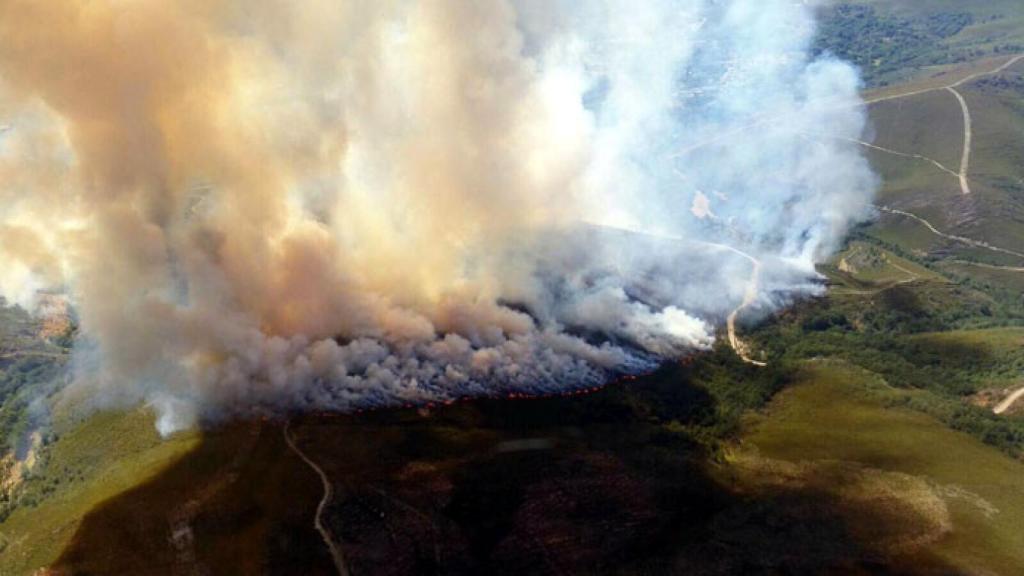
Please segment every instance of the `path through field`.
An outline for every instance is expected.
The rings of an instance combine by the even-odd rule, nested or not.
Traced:
[[[972,146],[972,121],[970,111],[966,101],[962,94],[953,87],[948,87],[947,90],[954,95],[959,103],[963,113],[964,139],[960,169],[958,175],[960,182],[962,193],[966,195],[971,193],[968,180],[968,175]]]
[[[1012,272],[1024,272],[1024,267],[995,265],[981,262],[976,262],[965,260],[956,259],[947,261],[954,264],[973,266],[997,270]]]
[[[939,169],[954,177],[959,178],[960,174],[934,159],[918,154],[902,152],[876,145],[859,139],[838,137],[821,134],[806,134],[807,137],[821,139],[836,139],[857,144],[864,147],[897,156],[921,160],[929,162]]]
[[[871,99],[864,101],[868,105],[925,94],[939,90],[945,90],[951,93],[960,105],[963,117],[964,134],[962,154],[960,167],[958,172],[954,173],[959,179],[962,193],[966,195],[971,194],[968,175],[969,171],[973,140],[972,119],[967,101],[957,89],[967,83],[982,77],[999,74],[1024,59],[1024,53],[1011,58],[993,70],[974,73],[948,85],[903,93]],[[880,148],[863,142],[858,142],[878,149],[902,155],[904,154]],[[952,171],[935,161],[926,158],[947,172]],[[917,155],[911,155],[920,158],[925,158]]]
[[[284,438],[289,448],[312,469],[317,473],[323,485],[324,493],[317,507],[314,519],[314,527],[320,534],[329,550],[339,576],[349,576],[349,571],[340,548],[334,541],[329,530],[322,522],[323,511],[332,498],[332,485],[326,473],[309,457],[297,446],[289,432],[290,421],[283,428]]]
[[[750,255],[735,248],[722,245],[727,249],[742,256],[751,262],[752,268],[745,290],[743,299],[739,306],[728,315],[727,322],[727,329],[729,342],[735,353],[745,362],[752,365],[764,367],[767,363],[752,359],[748,353],[746,344],[741,341],[737,335],[736,323],[739,315],[756,302],[759,294],[759,288],[761,265],[760,261]]]
[[[1024,59],[1024,53],[1011,58],[998,67],[991,70],[978,72],[967,76],[951,84],[941,86],[925,88],[913,91],[877,97],[865,100],[864,103],[869,105],[881,102],[905,98],[929,93],[940,90],[947,90],[951,88],[957,88],[967,83],[980,78],[1001,73],[1018,62]]]
[[[1004,248],[992,245],[986,242],[965,237],[946,233],[939,230],[927,220],[912,213],[883,206],[876,205],[875,207],[882,212],[908,217],[917,221],[923,225],[933,233],[941,237],[965,244],[975,247],[1006,254],[1021,258],[1024,258],[1024,253],[1018,252]],[[1015,267],[1005,267],[1014,271]]]

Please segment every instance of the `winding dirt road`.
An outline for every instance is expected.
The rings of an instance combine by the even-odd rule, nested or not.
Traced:
[[[1014,251],[989,244],[986,242],[960,236],[945,233],[939,230],[928,221],[912,213],[884,206],[876,205],[875,208],[883,212],[908,217],[917,221],[923,225],[934,234],[944,238],[975,247],[1006,254],[1020,258],[1024,258],[1024,253]]]
[[[1007,61],[998,67],[991,71],[979,72],[968,76],[956,82],[949,87],[956,88],[961,86],[976,79],[987,76],[998,74],[1006,70],[1020,61],[1024,60],[1024,54],[1020,54],[1012,57]]]
[[[290,422],[287,422],[283,429],[284,438],[289,448],[317,473],[323,485],[324,493],[317,507],[314,519],[314,526],[321,536],[329,550],[339,576],[349,576],[350,574],[342,552],[340,548],[333,539],[328,528],[322,522],[323,511],[332,498],[333,489],[330,480],[324,471],[296,445],[289,432]]]
[[[936,87],[865,100],[867,105],[929,93],[939,90],[945,90],[949,92],[957,99],[962,111],[964,128],[964,138],[960,170],[955,174],[959,179],[962,193],[966,195],[971,194],[968,175],[972,150],[973,135],[971,114],[966,100],[957,88],[977,79],[1001,73],[1024,59],[1024,53],[1011,58],[999,66],[991,70],[974,73],[948,85]],[[947,172],[952,172],[936,161],[928,159]],[[922,156],[912,155],[921,158]]]
[[[727,329],[729,342],[735,353],[746,363],[758,366],[767,366],[767,363],[755,360],[748,356],[746,345],[738,338],[736,325],[738,317],[742,312],[756,303],[759,293],[761,262],[751,255],[730,245],[713,242],[697,241],[699,243],[718,250],[728,251],[740,256],[752,264],[751,273],[745,288],[743,301],[727,316]],[[583,221],[588,225],[593,227],[677,242],[686,242],[687,240],[678,236],[665,235],[660,233],[622,227],[594,222]]]
[[[945,90],[949,92],[957,99],[962,111],[964,128],[964,139],[960,169],[956,174],[959,179],[962,193],[966,195],[971,194],[968,175],[972,150],[973,135],[971,114],[966,100],[957,88],[977,79],[1001,73],[1024,59],[1024,53],[1013,57],[994,69],[975,73],[967,76],[957,81],[945,86],[936,87],[872,99],[864,100],[867,105],[924,94],[940,90]],[[937,162],[931,161],[945,170],[950,171]]]
[[[761,267],[761,262],[752,256],[731,246],[719,245],[726,249],[738,254],[750,261],[752,265],[752,271],[746,287],[743,300],[737,308],[730,313],[727,319],[727,329],[729,342],[735,353],[746,363],[757,366],[764,367],[767,363],[755,360],[749,356],[746,344],[741,341],[737,334],[736,324],[739,315],[756,302],[759,294],[759,287]]]
[[[811,138],[826,139],[834,139],[854,143],[867,148],[902,157],[917,159],[931,163],[936,167],[954,177],[960,178],[960,174],[934,159],[919,154],[907,153],[879,146],[862,140],[821,134],[806,134],[804,135]]]

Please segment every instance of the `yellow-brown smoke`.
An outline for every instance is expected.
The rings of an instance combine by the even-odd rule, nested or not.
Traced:
[[[126,401],[151,400],[164,410],[168,431],[208,411],[313,405],[341,408],[485,393],[492,387],[573,384],[649,363],[648,354],[669,354],[710,341],[704,318],[720,314],[743,288],[731,285],[743,264],[721,262],[703,281],[718,282],[716,299],[637,301],[627,287],[636,261],[649,273],[675,258],[639,257],[603,247],[608,235],[579,232],[580,222],[599,220],[636,227],[658,212],[657,231],[694,239],[695,224],[666,228],[662,216],[687,213],[685,201],[665,191],[667,148],[683,129],[675,115],[677,72],[696,52],[701,18],[712,6],[700,1],[650,1],[640,9],[612,0],[584,9],[511,0],[308,0],[0,0],[0,111],[9,123],[0,144],[0,293],[28,306],[40,289],[66,289],[80,316],[83,342],[78,382]],[[833,242],[855,211],[847,210],[813,229],[823,246]],[[771,222],[763,222],[767,234],[743,238],[801,254],[810,249],[770,237]],[[854,97],[856,77],[840,75],[832,96]],[[822,164],[841,158],[854,171],[864,171],[850,153],[831,149]],[[772,7],[803,23],[805,12],[775,1]],[[596,345],[579,331],[603,333],[610,340]],[[843,130],[860,130],[856,112]],[[719,166],[710,180],[728,186]],[[602,109],[587,103],[605,93]],[[625,40],[609,31],[620,22]],[[738,26],[729,12],[722,27]]]

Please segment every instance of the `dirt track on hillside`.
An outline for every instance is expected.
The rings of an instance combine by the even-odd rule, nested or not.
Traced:
[[[290,422],[283,429],[284,438],[289,448],[293,452],[311,468],[320,477],[324,490],[324,494],[317,507],[314,519],[314,528],[319,532],[330,552],[333,561],[340,576],[349,576],[349,571],[342,552],[330,533],[330,531],[322,522],[323,511],[332,498],[333,488],[329,478],[320,466],[303,452],[295,443],[289,432]]]
[[[1018,252],[1004,248],[992,245],[986,242],[965,237],[946,233],[939,230],[927,220],[912,213],[883,206],[874,206],[880,211],[892,214],[908,217],[917,221],[923,225],[934,234],[944,238],[968,245],[1021,258],[1024,258],[1024,253]],[[1014,267],[1005,267],[1012,270]]]
[[[727,319],[727,328],[730,345],[738,356],[746,363],[763,367],[768,365],[764,362],[755,360],[749,356],[746,344],[741,341],[737,334],[736,324],[739,314],[756,303],[759,292],[759,288],[761,264],[756,258],[732,247],[726,248],[741,255],[750,261],[752,265],[751,275],[746,286],[743,300],[737,308],[731,312]]]
[[[962,192],[963,194],[967,195],[971,193],[968,178],[968,174],[972,149],[973,132],[972,131],[972,120],[969,108],[965,99],[954,87],[949,87],[945,89],[955,96],[962,110],[963,115],[964,135],[964,139],[961,163],[958,175]]]

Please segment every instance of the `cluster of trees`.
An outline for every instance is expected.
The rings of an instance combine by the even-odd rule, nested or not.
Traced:
[[[852,62],[860,67],[869,85],[880,85],[884,76],[908,67],[923,64],[950,63],[969,56],[963,50],[955,53],[943,50],[939,41],[956,35],[974,22],[973,16],[966,12],[944,12],[917,19],[909,19],[879,14],[874,7],[849,4],[840,4],[825,12],[814,48],[817,53],[828,52]]]
[[[20,443],[28,442],[29,432],[37,426],[30,407],[35,399],[44,397],[53,392],[63,380],[64,355],[59,351],[43,349],[27,335],[26,320],[19,311],[9,308],[0,308],[0,350],[3,356],[0,360],[0,456],[23,456],[16,453]],[[0,491],[0,523],[18,506],[33,506],[54,491],[59,481],[36,482],[31,473],[27,472],[20,486],[15,489],[8,487]],[[0,469],[0,479],[10,474],[13,461],[8,457],[6,469]],[[45,462],[45,449],[37,455],[37,468]],[[55,438],[51,432],[43,435],[44,446]]]
[[[30,421],[27,409],[30,399],[27,388],[36,383],[51,381],[59,375],[60,367],[48,359],[33,357],[24,357],[16,360],[0,369],[0,454],[5,454],[13,450],[16,439],[23,437]]]

